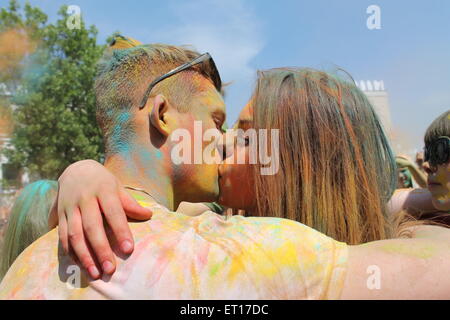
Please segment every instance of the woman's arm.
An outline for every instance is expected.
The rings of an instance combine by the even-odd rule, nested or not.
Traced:
[[[52,228],[59,224],[59,237],[65,252],[72,252],[94,279],[98,278],[100,274],[95,262],[102,267],[102,271],[108,274],[115,273],[115,260],[111,246],[107,237],[103,222],[105,218],[116,238],[123,253],[129,254],[133,251],[134,243],[127,221],[127,217],[136,220],[147,220],[151,218],[151,211],[140,206],[129,194],[113,174],[98,162],[91,160],[83,160],[69,166],[63,173],[59,179],[59,190],[49,217],[49,226]],[[211,209],[206,205],[201,203],[192,203],[182,202],[176,211],[189,215],[198,215]]]
[[[447,273],[450,268],[450,229],[433,226],[419,226],[414,228],[414,238],[376,241],[361,245],[350,247],[347,274],[341,298],[346,299],[450,299],[450,278]]]
[[[397,156],[396,159],[397,166],[400,168],[407,168],[411,173],[414,179],[420,187],[425,188],[427,188],[427,176],[414,165],[407,157],[403,156]]]
[[[433,205],[432,200],[432,196],[428,189],[397,189],[388,204],[388,211],[391,216],[395,216],[404,211],[413,216],[418,218],[421,214],[430,213],[434,213],[438,211]]]

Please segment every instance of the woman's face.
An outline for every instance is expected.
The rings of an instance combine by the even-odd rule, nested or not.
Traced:
[[[239,134],[236,136],[232,136],[229,131],[225,136],[227,148],[227,157],[223,161],[219,167],[219,187],[220,191],[219,198],[219,203],[224,206],[236,209],[242,209],[248,211],[254,211],[256,205],[253,172],[253,165],[249,164],[249,154],[248,139]],[[242,129],[244,132],[253,127],[252,108],[253,108],[250,101],[240,113],[238,121],[233,129]],[[237,163],[237,159],[245,159],[245,163]]]
[[[427,170],[428,172],[428,188],[432,195],[433,199],[433,204],[437,210],[448,211],[450,210],[450,161],[448,163],[436,166],[435,168]]]

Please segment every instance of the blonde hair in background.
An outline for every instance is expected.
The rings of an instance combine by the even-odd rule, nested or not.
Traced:
[[[2,248],[0,248],[0,281],[4,276],[15,260],[30,244],[49,231],[48,224],[48,215],[56,195],[58,186],[57,181],[41,180],[26,186],[21,192],[14,204],[11,210],[6,228],[5,236]]]

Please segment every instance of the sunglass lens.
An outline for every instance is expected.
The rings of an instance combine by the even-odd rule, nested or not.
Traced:
[[[429,161],[431,165],[440,165],[445,163],[449,161],[450,153],[450,145],[447,139],[438,139],[430,148],[426,148],[425,155],[426,162],[427,161]]]

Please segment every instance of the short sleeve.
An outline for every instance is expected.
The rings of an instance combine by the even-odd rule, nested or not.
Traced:
[[[270,218],[263,222],[258,221],[261,245],[266,254],[273,263],[280,274],[279,280],[286,289],[285,297],[292,299],[339,299],[343,288],[346,274],[348,255],[348,248],[346,244],[335,240],[313,229],[295,221],[283,219]]]

